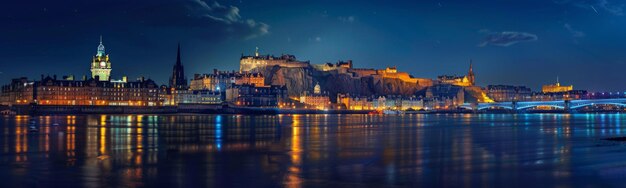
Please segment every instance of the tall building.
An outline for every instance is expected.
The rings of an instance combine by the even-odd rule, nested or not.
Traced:
[[[100,43],[97,49],[97,51],[96,55],[92,58],[91,69],[92,78],[96,79],[100,81],[107,81],[110,79],[111,67],[111,63],[109,59],[109,54],[105,54],[105,48],[102,42],[102,36],[100,36]]]
[[[170,77],[169,84],[170,88],[181,89],[187,89],[187,80],[184,74],[184,68],[181,62],[180,51],[180,44],[178,44],[177,57],[176,63],[173,68],[172,76]]]

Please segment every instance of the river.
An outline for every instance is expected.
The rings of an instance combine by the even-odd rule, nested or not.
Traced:
[[[626,136],[626,114],[439,114],[385,115],[189,115],[97,115],[53,116],[0,116],[0,178],[4,187],[38,187],[59,186],[82,187],[126,187],[149,186],[172,187],[413,187],[451,186],[476,187],[535,187],[539,186],[588,187],[621,186],[626,175],[626,145],[619,141],[603,140],[607,138]],[[31,124],[36,126],[37,132],[29,130]]]

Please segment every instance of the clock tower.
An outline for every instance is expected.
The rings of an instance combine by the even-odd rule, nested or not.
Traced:
[[[100,43],[97,49],[97,54],[93,57],[91,65],[91,70],[92,78],[96,79],[96,75],[99,79],[99,81],[108,81],[110,78],[111,67],[111,63],[109,59],[109,55],[105,53],[105,48],[103,44],[102,43],[102,35],[100,38]]]

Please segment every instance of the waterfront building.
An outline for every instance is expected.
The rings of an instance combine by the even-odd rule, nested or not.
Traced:
[[[12,105],[14,104],[19,105],[30,104],[34,102],[33,92],[34,90],[34,82],[28,80],[25,76],[20,78],[12,79],[11,83],[7,85],[1,86],[0,101],[0,105]]]
[[[155,82],[149,79],[147,80],[140,78],[136,81],[125,82],[119,81],[100,81],[98,77],[85,80],[75,80],[71,77],[66,77],[59,79],[55,76],[42,76],[40,81],[29,81],[25,78],[14,79],[11,84],[2,87],[1,102],[4,105],[24,105],[28,104],[47,105],[87,105],[110,106],[157,106],[162,105],[158,95],[159,89]]]
[[[211,90],[180,90],[170,89],[164,97],[164,105],[172,106],[176,106],[182,104],[220,104],[225,100],[224,92],[220,92]]]
[[[180,44],[178,44],[177,53],[177,57],[175,65],[173,66],[172,75],[169,80],[169,86],[170,88],[174,88],[178,90],[183,90],[188,89],[187,79],[185,76],[184,71],[184,67],[182,64],[181,59]]]
[[[257,86],[248,84],[237,85],[233,84],[227,88],[225,92],[225,100],[237,106],[258,107],[278,107],[279,104],[283,104],[287,102],[288,97],[287,90],[286,86]]]
[[[158,106],[162,105],[162,101],[159,95],[159,88],[155,82],[149,79],[139,78],[135,81],[128,81],[127,77],[123,76],[121,80],[115,80],[111,79],[111,63],[109,57],[105,50],[101,37],[97,52],[93,58],[91,64],[91,78],[84,76],[82,80],[76,80],[73,75],[65,76],[61,79],[57,79],[57,75],[51,76],[47,76],[41,75],[40,81],[30,81],[25,77],[13,80],[10,84],[2,87],[2,92],[0,99],[4,105],[23,105],[27,104],[46,105],[88,105],[111,106]]]
[[[417,98],[414,96],[410,97],[405,97],[401,99],[400,108],[400,110],[419,110],[424,109],[424,100],[420,98]]]
[[[469,69],[467,75],[463,76],[449,75],[442,75],[437,77],[437,80],[439,84],[448,84],[465,87],[474,86],[475,84],[475,76],[473,72],[473,67],[471,59]]]
[[[240,61],[240,72],[257,72],[256,68],[273,67],[271,66],[290,67],[297,67],[304,68],[310,65],[309,61],[298,61],[294,55],[285,54],[278,57],[270,55],[260,55],[257,47],[254,56],[241,56]]]
[[[487,93],[488,97],[492,99],[496,102],[500,102],[521,101],[528,101],[532,99],[532,92],[530,88],[523,86],[500,85],[487,85]]]
[[[345,109],[354,110],[373,110],[375,109],[371,100],[366,97],[354,97],[349,95],[351,94],[343,94],[339,93],[338,95],[337,93],[337,103],[340,105],[345,107]]]
[[[532,93],[531,100],[534,101],[546,101],[565,100],[574,100],[590,98],[588,96],[588,92],[585,90],[568,90],[570,91],[560,92],[536,92]]]
[[[52,77],[48,76],[35,83],[34,100],[39,105],[97,105],[120,106],[158,106],[162,104],[158,97],[158,87],[156,83],[149,79],[140,78],[136,81],[126,82],[120,82],[100,81],[96,79],[91,79],[82,81],[70,80],[58,80],[56,76]]]
[[[431,105],[426,107],[437,109],[451,109],[463,104],[465,101],[465,94],[464,89],[462,86],[446,84],[438,84],[440,85],[435,85],[427,88],[425,93],[425,97]]]
[[[307,93],[309,92],[304,92],[300,97],[300,102],[310,106],[317,109],[327,109],[329,108],[331,103],[328,95],[324,93],[322,93],[319,83],[315,85],[314,90],[312,94]]]
[[[108,81],[110,78],[111,70],[112,72],[111,63],[109,58],[109,54],[105,54],[105,48],[102,41],[102,35],[100,38],[100,44],[98,45],[97,52],[95,56],[93,56],[91,64],[91,76],[93,79],[97,79],[96,78],[100,81]]]
[[[543,85],[542,88],[542,92],[545,93],[558,93],[572,91],[573,89],[573,85],[566,86],[568,85],[563,86],[559,83],[558,76],[557,78],[557,82],[554,84]]]
[[[378,96],[376,99],[376,97],[371,100],[373,108],[378,110],[382,110],[386,109],[386,97],[384,96]]]

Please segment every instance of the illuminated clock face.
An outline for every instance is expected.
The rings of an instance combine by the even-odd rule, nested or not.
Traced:
[[[100,66],[102,67],[106,67],[106,62],[102,61],[101,63],[100,61]]]

